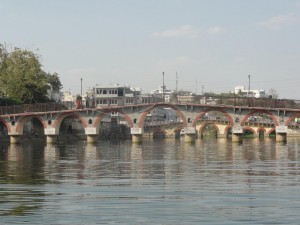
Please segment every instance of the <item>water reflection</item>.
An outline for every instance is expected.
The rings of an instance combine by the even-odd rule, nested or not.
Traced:
[[[33,224],[39,224],[41,216],[49,224],[72,224],[84,221],[88,224],[107,223],[129,223],[133,221],[137,223],[160,224],[184,223],[197,224],[202,221],[213,224],[222,224],[225,217],[229,224],[254,224],[278,222],[288,224],[299,220],[298,212],[300,176],[299,139],[289,139],[288,143],[276,143],[273,139],[247,139],[240,143],[231,142],[224,139],[199,139],[193,144],[187,144],[178,140],[163,139],[155,141],[148,139],[141,144],[132,144],[128,142],[104,142],[88,145],[84,142],[52,145],[46,145],[42,142],[17,145],[0,145],[0,214],[7,224],[16,224],[14,220],[8,216],[15,215],[25,216]],[[265,218],[271,211],[274,216]],[[67,214],[68,218],[63,217]]]

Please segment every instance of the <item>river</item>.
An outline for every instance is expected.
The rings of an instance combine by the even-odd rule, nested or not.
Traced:
[[[170,139],[158,140],[144,140],[142,144],[132,144],[128,141],[114,143],[103,141],[95,145],[88,145],[84,142],[64,143],[53,145],[47,145],[43,142],[29,142],[18,145],[13,145],[1,143],[0,152],[0,224],[103,224],[223,224],[300,224],[300,139],[290,137],[287,143],[276,143],[272,138],[263,140],[255,139],[246,139],[241,143],[234,143],[225,139],[197,139],[196,144],[187,144],[182,141]]]

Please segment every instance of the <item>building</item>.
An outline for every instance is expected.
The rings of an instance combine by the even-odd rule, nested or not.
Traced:
[[[236,94],[245,96],[249,97],[262,98],[267,98],[268,96],[265,92],[265,90],[251,90],[245,89],[245,86],[236,86],[234,92]]]
[[[182,92],[184,93],[179,93],[177,96],[177,101],[181,103],[190,103],[195,102],[195,94],[190,92]]]
[[[60,99],[62,104],[66,106],[66,107],[70,109],[75,107],[75,103],[76,97],[73,95],[72,95],[70,91],[64,91],[62,94],[61,99]]]
[[[136,104],[140,104],[142,103],[141,94],[141,88],[132,88],[128,85],[124,85],[114,84],[115,85],[110,85],[104,86],[96,85],[93,89],[93,93],[95,93],[91,97],[94,102],[94,106],[97,107],[115,105],[125,105]]]
[[[167,90],[165,85],[160,85],[158,89],[154,90],[152,90],[149,92],[153,95],[162,99],[164,98],[164,102],[170,102],[171,96],[174,92],[173,90]]]

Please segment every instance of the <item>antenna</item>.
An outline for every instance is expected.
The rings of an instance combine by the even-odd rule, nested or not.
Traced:
[[[178,94],[178,75],[176,70],[176,94]]]
[[[197,77],[196,79],[196,85],[195,90],[195,94],[197,94]]]

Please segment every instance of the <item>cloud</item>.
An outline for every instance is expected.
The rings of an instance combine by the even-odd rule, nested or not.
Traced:
[[[152,36],[157,37],[166,37],[164,38],[173,37],[181,37],[192,38],[196,38],[199,36],[200,30],[190,25],[184,25],[177,28],[167,30],[159,32],[156,32],[152,33]]]
[[[262,21],[258,23],[259,25],[268,29],[279,29],[295,21],[296,21],[296,15],[292,13],[290,13],[286,15],[280,15],[276,16],[264,21]]]
[[[210,34],[220,34],[225,32],[228,30],[225,28],[223,28],[219,26],[214,26],[216,27],[210,27],[207,32]]]

